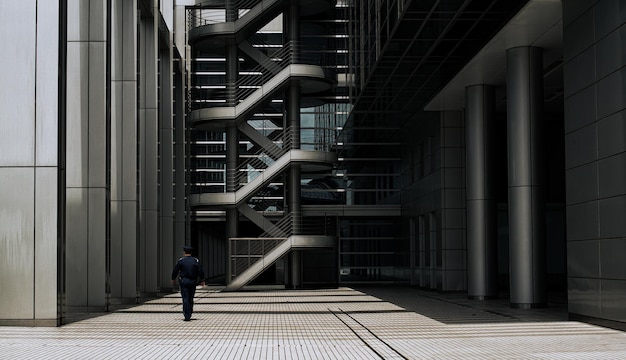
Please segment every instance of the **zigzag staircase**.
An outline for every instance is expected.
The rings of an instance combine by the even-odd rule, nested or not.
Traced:
[[[262,37],[254,34],[287,8],[290,0],[232,0],[240,18],[229,22],[225,22],[225,14],[208,5],[189,8],[189,40],[192,47],[203,48],[236,43],[239,50],[258,65],[254,68],[238,72],[243,75],[233,84],[226,84],[220,89],[199,90],[199,94],[190,94],[191,98],[211,99],[205,105],[192,109],[188,117],[192,126],[205,130],[215,130],[230,126],[234,126],[251,141],[250,148],[258,149],[256,153],[246,154],[248,160],[241,162],[235,171],[234,181],[235,191],[216,193],[203,192],[189,195],[189,205],[196,208],[211,209],[234,208],[262,230],[263,234],[257,238],[229,238],[229,266],[226,291],[237,290],[251,281],[292,249],[326,248],[335,246],[336,238],[323,231],[315,224],[313,232],[305,230],[300,214],[284,214],[281,209],[268,213],[272,205],[263,198],[268,186],[294,164],[300,164],[302,173],[330,168],[336,164],[337,158],[335,154],[324,149],[302,150],[292,144],[292,128],[282,129],[282,124],[273,124],[280,131],[262,133],[253,125],[262,115],[263,109],[273,106],[272,101],[283,92],[295,80],[299,80],[301,94],[314,93],[329,89],[335,81],[322,66],[314,61],[306,61],[296,43],[288,42],[276,49],[264,43]],[[302,4],[310,5],[316,1],[327,4],[328,0],[300,0]],[[216,106],[215,101],[224,100]]]

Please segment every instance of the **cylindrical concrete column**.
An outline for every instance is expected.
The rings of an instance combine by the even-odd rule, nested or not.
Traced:
[[[507,119],[509,202],[510,286],[510,301],[513,308],[528,308],[545,306],[547,300],[545,287],[546,259],[544,184],[544,167],[542,162],[543,126],[542,122],[543,102],[543,84],[542,49],[534,47],[520,47],[507,50]]]
[[[495,191],[495,163],[494,159],[495,151],[495,110],[494,87],[486,85],[475,85],[466,88],[466,204],[467,208],[468,298],[482,300],[489,298],[497,297],[497,207]]]
[[[238,17],[238,11],[236,8],[235,0],[225,0],[225,7],[226,21],[229,22],[234,22]]]
[[[300,165],[292,165],[289,171],[287,188],[288,204],[289,210],[292,214],[292,234],[301,234],[301,170]],[[301,104],[300,91],[300,85],[298,81],[292,81],[288,91],[287,116],[290,129],[291,145],[291,149],[300,149],[301,145],[300,124],[300,108]],[[287,31],[287,40],[290,46],[292,63],[299,63],[300,14],[299,1],[291,1],[289,7],[285,27]],[[301,261],[301,251],[293,250],[290,255],[290,273],[291,287],[298,288],[302,286]]]
[[[287,15],[285,18],[286,24],[283,26],[286,30],[287,39],[286,39],[291,47],[291,51],[292,63],[297,64],[299,61],[299,56],[300,20],[300,6],[299,1],[291,1],[289,7]]]

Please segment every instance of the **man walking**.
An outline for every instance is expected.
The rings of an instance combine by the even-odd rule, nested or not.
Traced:
[[[190,321],[193,310],[193,302],[198,281],[199,283],[204,286],[204,271],[202,266],[198,259],[191,256],[193,248],[189,246],[183,246],[184,256],[178,260],[172,272],[172,284],[175,284],[177,277],[180,287],[183,307],[184,321]]]

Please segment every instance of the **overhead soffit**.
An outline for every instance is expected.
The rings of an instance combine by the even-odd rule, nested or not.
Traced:
[[[548,67],[562,60],[562,9],[561,0],[531,0],[524,8],[507,23],[503,29],[485,45],[438,94],[424,107],[426,111],[458,110],[464,107],[464,91],[467,86],[481,84],[504,86],[506,82],[506,49],[522,46],[536,46],[544,49],[544,67]],[[561,91],[562,83],[562,78],[546,82],[545,94],[549,94]]]

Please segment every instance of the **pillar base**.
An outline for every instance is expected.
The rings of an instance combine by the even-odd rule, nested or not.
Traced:
[[[546,303],[510,303],[510,307],[516,309],[527,309],[525,310],[533,309],[544,308],[548,307]]]
[[[491,300],[496,299],[499,297],[496,295],[468,295],[468,299],[473,300],[477,300],[481,301],[486,300]]]

